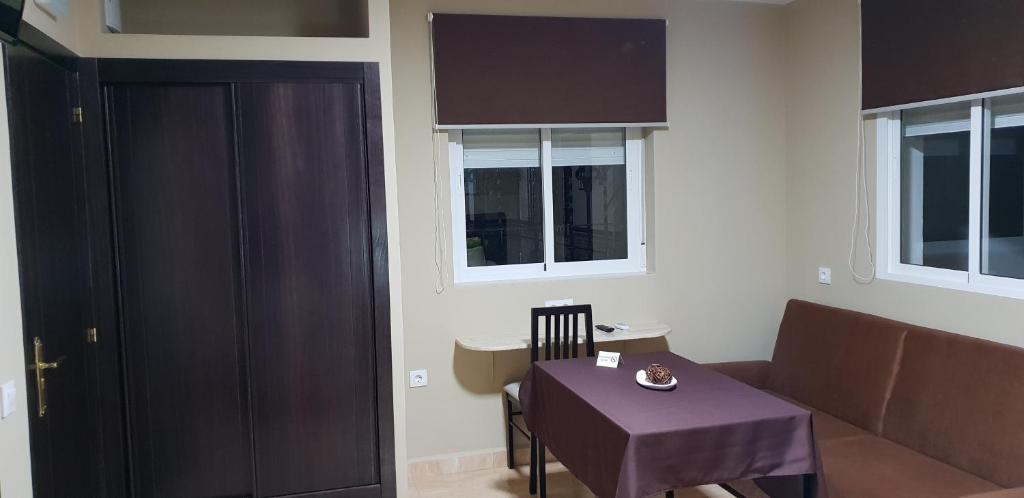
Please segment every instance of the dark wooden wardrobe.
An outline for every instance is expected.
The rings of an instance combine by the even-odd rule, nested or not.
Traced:
[[[379,85],[376,64],[205,61],[99,60],[96,65],[98,103],[102,108],[110,198],[112,254],[119,314],[128,477],[132,497],[272,497],[373,498],[395,496],[386,235]]]

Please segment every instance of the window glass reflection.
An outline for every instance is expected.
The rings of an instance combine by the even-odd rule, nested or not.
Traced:
[[[568,262],[628,259],[627,206],[627,172],[625,164],[625,133],[623,129],[594,129],[590,130],[552,130],[552,179],[555,262]]]
[[[471,267],[539,263],[544,262],[543,225],[543,204],[540,136],[538,130],[466,130],[463,134],[467,264]]]
[[[1024,95],[992,99],[990,130],[986,146],[987,158],[983,172],[983,186],[981,270],[983,274],[1020,279],[1024,278]]]
[[[901,263],[963,271],[968,269],[969,256],[970,110],[969,103],[903,112],[903,155],[901,177]]]

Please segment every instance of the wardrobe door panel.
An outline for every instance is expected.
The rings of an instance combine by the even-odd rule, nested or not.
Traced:
[[[367,178],[361,85],[345,83],[269,83],[238,86],[239,146],[243,183],[251,348],[253,371],[254,430],[260,497],[359,487],[379,483],[374,336]]]
[[[116,216],[123,323],[134,495],[142,497],[194,497],[249,496],[253,491],[251,424],[245,366],[237,194],[231,87],[223,85],[117,85],[106,89]]]

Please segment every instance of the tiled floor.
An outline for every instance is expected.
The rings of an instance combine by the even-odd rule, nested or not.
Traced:
[[[445,475],[426,475],[410,476],[410,498],[510,498],[515,497],[528,498],[528,466],[516,470],[502,469],[484,470]],[[560,465],[555,463],[548,463],[548,498],[594,498],[593,494]],[[715,485],[676,491],[676,498],[733,498],[730,494]]]

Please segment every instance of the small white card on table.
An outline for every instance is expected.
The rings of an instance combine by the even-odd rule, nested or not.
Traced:
[[[619,366],[621,359],[621,353],[617,353],[600,351],[598,355],[597,362],[597,366],[601,367],[612,368],[616,368]]]

